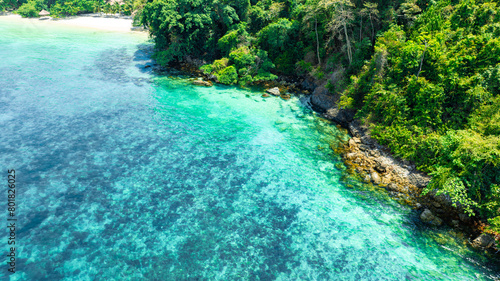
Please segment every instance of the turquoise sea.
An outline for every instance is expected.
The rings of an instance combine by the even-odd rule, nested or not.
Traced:
[[[11,19],[0,16],[0,164],[4,188],[0,200],[5,209],[0,214],[2,225],[7,224],[7,169],[16,169],[16,274],[9,274],[6,255],[10,248],[5,229],[0,240],[3,259],[0,271],[1,280],[342,280],[493,280],[498,274],[484,257],[477,255],[450,229],[431,230],[418,221],[418,212],[375,193],[352,180],[346,183],[339,158],[329,147],[330,143],[346,136],[332,124],[316,116],[300,99],[263,98],[261,92],[221,86],[206,88],[192,86],[187,78],[156,74],[148,68],[150,43],[144,34],[111,32]]]

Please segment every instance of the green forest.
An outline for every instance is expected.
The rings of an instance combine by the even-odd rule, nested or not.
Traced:
[[[339,107],[355,109],[357,118],[370,125],[373,135],[380,143],[388,146],[395,155],[414,162],[420,170],[431,174],[432,180],[424,193],[436,190],[450,196],[454,203],[470,215],[488,220],[490,231],[500,232],[500,9],[498,1],[402,0],[383,1],[337,0],[287,0],[279,1],[263,0],[133,0],[107,11],[134,15],[136,23],[148,27],[156,47],[155,59],[163,66],[173,65],[189,57],[209,62],[200,69],[224,84],[247,84],[276,79],[280,76],[311,76],[318,80],[327,81],[330,94],[340,96]],[[27,17],[36,16],[41,9],[46,9],[55,15],[72,15],[85,12],[103,11],[106,4],[103,0],[30,0],[26,1],[0,0],[0,10],[18,9],[17,13]]]

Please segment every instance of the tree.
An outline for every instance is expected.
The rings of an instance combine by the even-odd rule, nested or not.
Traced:
[[[421,12],[421,8],[416,4],[417,0],[406,0],[406,1],[402,3],[398,10],[397,9],[398,16],[403,18],[406,24],[411,25],[413,21],[415,21],[417,17],[417,15]]]
[[[352,46],[349,38],[348,31],[348,26],[351,25],[354,18],[353,8],[355,7],[353,3],[349,0],[321,0],[318,5],[324,10],[331,13],[331,19],[328,24],[328,30],[334,34],[344,32],[345,39],[348,59],[349,61],[349,66],[352,62]],[[332,36],[329,41],[331,41],[334,36]]]

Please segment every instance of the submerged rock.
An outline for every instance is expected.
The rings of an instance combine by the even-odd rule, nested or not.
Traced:
[[[280,91],[278,87],[274,87],[274,88],[267,89],[266,92],[275,96],[280,96]]]
[[[424,222],[428,224],[436,226],[440,226],[442,224],[442,220],[438,217],[433,214],[429,209],[425,209],[420,216],[420,219]]]
[[[480,235],[480,236],[473,240],[472,244],[474,247],[489,248],[494,245],[495,240],[493,236],[492,236],[488,234],[484,233]]]

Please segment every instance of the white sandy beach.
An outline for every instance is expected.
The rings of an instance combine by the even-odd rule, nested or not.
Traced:
[[[1,16],[10,20],[14,20],[25,21],[28,23],[35,24],[43,23],[44,24],[53,24],[71,26],[75,26],[79,27],[97,29],[110,31],[125,32],[132,32],[132,19],[128,18],[108,17],[95,15],[94,13],[89,15],[84,15],[61,19],[57,19],[41,20],[37,18],[23,18],[18,15],[9,15]]]

